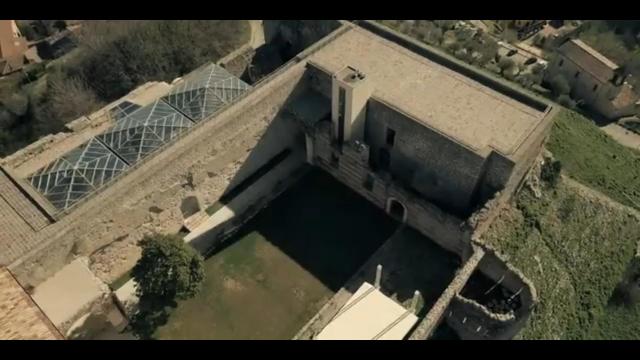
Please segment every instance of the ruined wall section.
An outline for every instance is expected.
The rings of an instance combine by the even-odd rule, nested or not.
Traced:
[[[485,247],[486,254],[478,266],[478,270],[492,280],[514,293],[519,297],[521,304],[520,308],[507,314],[500,314],[492,312],[486,307],[473,300],[458,294],[453,300],[447,314],[447,324],[456,331],[462,339],[513,339],[525,325],[530,316],[532,311],[538,300],[534,286],[520,271],[509,264],[492,250]]]
[[[183,199],[195,195],[203,205],[214,203],[227,188],[229,183],[241,181],[242,177],[250,175],[252,166],[256,168],[262,164],[258,158],[251,159],[252,151],[260,142],[285,102],[301,87],[301,79],[304,73],[304,63],[291,63],[276,77],[262,83],[244,96],[239,101],[203,123],[164,150],[154,154],[151,158],[107,188],[79,206],[57,223],[45,228],[40,235],[47,240],[42,246],[13,264],[11,268],[21,283],[34,285],[44,280],[78,255],[87,255],[115,241],[135,243],[145,234],[154,231],[174,233],[181,229],[184,219],[180,207]],[[282,144],[278,143],[271,149],[276,152]],[[138,259],[130,259],[131,267]],[[274,136],[273,141],[279,142],[280,137]],[[237,177],[239,171],[245,175]]]
[[[315,155],[314,164],[326,171],[380,208],[386,209],[389,199],[395,199],[405,206],[407,214],[407,223],[444,248],[462,256],[465,248],[469,246],[470,230],[465,226],[465,222],[455,216],[445,212],[433,204],[425,200],[418,194],[412,193],[389,179],[371,171],[368,164],[369,152],[367,145],[345,144],[341,154],[332,147],[330,137],[330,123],[324,122],[318,124],[314,136],[314,151]],[[374,180],[370,191],[364,186],[368,178]],[[331,159],[334,155],[340,158],[337,164]]]
[[[473,254],[464,264],[462,268],[458,270],[455,277],[434,305],[416,327],[412,332],[409,338],[411,340],[422,340],[429,339],[442,320],[452,301],[456,298],[467,282],[486,253],[480,248],[473,248]]]

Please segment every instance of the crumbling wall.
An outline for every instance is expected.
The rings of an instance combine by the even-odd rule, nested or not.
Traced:
[[[500,314],[492,312],[486,307],[473,300],[458,294],[452,302],[447,314],[447,324],[456,331],[462,339],[512,339],[525,325],[537,300],[537,295],[533,284],[518,270],[499,257],[493,250],[485,248],[486,254],[478,266],[478,270],[486,276],[517,295],[520,299],[521,305],[518,309],[507,314]]]

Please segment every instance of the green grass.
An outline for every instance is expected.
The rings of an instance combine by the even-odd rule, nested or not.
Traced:
[[[535,284],[540,301],[527,325],[520,335],[524,339],[619,339],[640,338],[640,305],[629,307],[610,305],[609,301],[617,284],[621,281],[640,241],[640,224],[628,209],[613,205],[607,200],[581,190],[562,179],[556,190],[546,189],[539,200],[527,189],[523,189],[516,197],[516,207],[505,210],[484,236],[486,241],[498,249]],[[637,208],[640,201],[640,153],[617,143],[588,119],[573,111],[562,110],[557,116],[547,147],[562,164],[564,174],[620,203]]]
[[[396,223],[367,201],[326,174],[316,170],[308,174],[250,221],[231,239],[229,245],[205,260],[206,277],[199,295],[189,300],[180,302],[170,316],[169,322],[157,330],[156,337],[162,339],[290,339],[330,298],[366,260],[394,231]]]
[[[484,236],[485,240],[506,255],[511,263],[521,270],[535,285],[540,301],[527,325],[520,335],[524,339],[565,339],[640,338],[640,305],[630,309],[608,305],[615,286],[620,282],[640,240],[640,224],[627,210],[612,206],[598,198],[586,195],[561,181],[556,191],[544,190],[542,199],[536,199],[528,189],[520,191],[516,199],[518,209],[505,210]]]
[[[622,145],[617,142],[602,131],[590,120],[575,112],[563,109],[556,117],[556,122],[552,131],[547,147],[562,164],[567,173],[576,180],[603,193],[621,203],[640,210],[640,152]]]

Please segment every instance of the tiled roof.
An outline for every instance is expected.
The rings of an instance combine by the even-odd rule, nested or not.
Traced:
[[[0,268],[0,340],[49,340],[64,339],[61,334],[20,285],[6,268]]]
[[[635,102],[639,100],[639,96],[630,85],[624,84],[620,91],[617,95],[612,101],[612,105],[617,109],[621,109],[634,104]]]
[[[560,46],[559,52],[587,72],[602,82],[607,82],[612,78],[613,72],[617,70],[619,66],[589,46],[579,39],[571,39]]]

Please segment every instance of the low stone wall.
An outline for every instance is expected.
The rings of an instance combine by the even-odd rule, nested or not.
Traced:
[[[474,301],[457,294],[452,301],[447,313],[446,318],[447,323],[451,328],[455,330],[462,340],[501,339],[507,339],[510,337],[505,337],[505,329],[513,326],[516,321],[515,315],[511,314],[495,314],[490,311],[484,306]]]
[[[516,311],[506,314],[500,314],[494,313],[484,306],[475,301],[458,294],[452,302],[447,314],[447,324],[456,331],[463,340],[470,339],[494,339],[499,340],[512,339],[524,326],[537,302],[537,297],[535,289],[530,281],[518,270],[502,259],[491,249],[485,249],[487,253],[477,267],[480,272],[494,281],[499,283],[519,297],[521,305]]]
[[[429,338],[440,323],[451,302],[463,288],[485,254],[481,248],[475,248],[472,256],[466,261],[464,265],[457,273],[455,277],[425,317],[417,326],[410,336],[409,340],[424,340]]]

